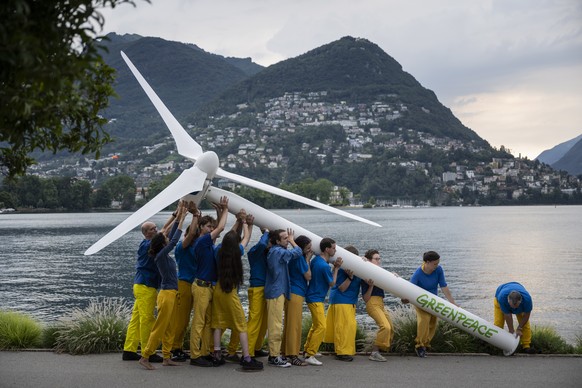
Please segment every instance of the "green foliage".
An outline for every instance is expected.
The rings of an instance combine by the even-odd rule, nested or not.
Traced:
[[[16,0],[6,0],[1,3],[0,16],[3,31],[0,35],[0,83],[2,87],[0,94],[0,145],[0,169],[10,177],[24,174],[26,170],[35,160],[28,155],[35,150],[50,151],[54,153],[61,150],[95,154],[98,158],[101,147],[111,140],[108,133],[102,128],[106,121],[98,112],[107,106],[109,97],[115,94],[112,86],[114,70],[104,62],[98,52],[100,45],[98,38],[105,21],[98,9],[125,3],[135,4],[133,0],[83,0],[74,2],[59,0],[36,1]]]
[[[580,333],[575,336],[575,341],[574,348],[573,352],[576,354],[582,354],[582,333]]]
[[[542,351],[542,353],[551,354],[568,354],[574,352],[574,347],[566,343],[564,339],[559,336],[554,328],[549,326],[542,326],[534,325],[532,332],[532,340],[531,344],[534,348]]]
[[[66,352],[72,354],[80,354],[101,353],[122,350],[128,323],[131,312],[131,306],[118,299],[106,298],[100,301],[92,300],[86,309],[74,309],[70,316],[61,320],[61,328],[56,331],[56,342],[55,351],[60,352]]]
[[[41,344],[42,334],[42,326],[34,319],[22,313],[11,311],[0,310],[0,350],[8,350],[30,348],[36,348]]]

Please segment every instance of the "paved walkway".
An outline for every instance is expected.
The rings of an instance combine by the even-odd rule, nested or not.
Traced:
[[[265,365],[264,372],[242,372],[237,364],[228,364],[218,368],[203,368],[191,366],[187,363],[178,367],[165,367],[155,363],[157,370],[147,371],[135,361],[122,361],[120,353],[97,355],[74,356],[49,352],[13,352],[1,351],[0,356],[0,387],[80,387],[84,388],[101,387],[111,388],[150,387],[307,387],[311,388],[328,387],[451,387],[485,387],[522,386],[530,388],[573,387],[582,387],[582,357],[576,356],[517,355],[509,357],[482,355],[431,355],[424,359],[411,356],[389,356],[386,364],[369,361],[366,356],[356,356],[353,362],[336,361],[333,356],[322,356],[323,367],[304,367],[276,368]],[[266,362],[266,357],[259,360]]]

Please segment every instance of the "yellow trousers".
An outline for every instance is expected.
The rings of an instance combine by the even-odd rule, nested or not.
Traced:
[[[417,318],[417,335],[415,341],[416,343],[415,348],[421,347],[430,348],[431,341],[435,334],[437,326],[437,318],[431,314],[415,306]]]
[[[206,287],[198,286],[195,281],[192,285],[193,307],[194,310],[192,318],[190,341],[190,348],[191,360],[203,356],[209,355],[213,343],[211,326],[212,310],[212,302],[214,286]]]
[[[305,353],[309,356],[313,356],[317,353],[325,335],[326,329],[326,320],[323,302],[307,303],[312,317],[312,324],[307,336],[304,348]]]
[[[183,349],[184,339],[186,329],[190,321],[193,300],[192,296],[191,283],[179,279],[178,284],[178,291],[179,299],[178,299],[176,315],[177,317],[175,325],[176,329],[172,349]]]
[[[356,306],[353,304],[330,304],[327,311],[326,322],[326,329],[324,342],[334,344],[335,353],[338,355],[354,355],[356,350],[355,345],[355,340],[357,328],[356,315]]]
[[[137,352],[138,346],[141,343],[142,352],[147,344],[155,319],[154,312],[156,304],[156,299],[158,294],[156,288],[146,286],[142,284],[133,284],[133,291],[135,300],[130,321],[127,330],[126,339],[124,345],[124,351]]]
[[[267,309],[267,320],[268,334],[269,354],[274,357],[279,356],[281,352],[281,337],[283,325],[283,316],[285,296],[283,294],[278,297],[273,299],[266,299]]]
[[[303,307],[304,297],[292,293],[290,294],[291,300],[285,300],[284,310],[285,312],[284,318],[283,343],[283,353],[287,356],[298,356],[300,350],[302,329]]]
[[[369,316],[374,319],[378,327],[378,331],[374,343],[381,351],[389,351],[390,349],[394,331],[392,321],[388,313],[385,308],[382,296],[372,296],[366,304],[366,310]]]
[[[267,306],[264,294],[264,286],[259,287],[248,287],[248,301],[249,305],[247,325],[248,341],[250,355],[253,356],[255,351],[261,350],[267,329]],[[227,348],[228,354],[234,354],[238,348],[240,343],[239,334],[235,330],[231,329],[231,337]]]
[[[155,353],[160,341],[162,342],[162,351],[164,359],[169,359],[171,356],[171,350],[174,338],[176,316],[175,315],[175,304],[177,292],[176,290],[159,290],[157,301],[157,306],[158,314],[145,349],[142,353],[142,356],[146,358]]]
[[[520,343],[523,348],[529,348],[531,344],[532,333],[530,325],[529,320],[522,328],[522,335],[520,339]],[[496,298],[494,298],[494,325],[503,329],[505,325],[505,319],[504,315]],[[523,319],[523,313],[515,314],[518,318],[518,322]],[[514,323],[514,330],[517,326]]]

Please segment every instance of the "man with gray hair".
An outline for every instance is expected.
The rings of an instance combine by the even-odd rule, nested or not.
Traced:
[[[500,285],[496,290],[494,302],[494,324],[502,329],[506,323],[510,333],[516,333],[520,337],[520,343],[524,352],[530,354],[538,353],[531,345],[531,340],[532,334],[529,321],[530,315],[533,308],[532,298],[528,292],[520,283],[514,282],[511,282]],[[517,315],[518,326],[514,331],[513,314]]]

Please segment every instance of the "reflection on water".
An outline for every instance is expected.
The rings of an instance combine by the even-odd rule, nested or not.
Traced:
[[[381,252],[384,267],[408,279],[420,264],[422,253],[427,250],[435,250],[440,253],[449,286],[458,303],[464,308],[489,321],[493,321],[492,300],[497,285],[510,281],[519,281],[531,292],[534,301],[533,324],[553,325],[569,342],[582,332],[573,322],[582,322],[582,289],[578,285],[582,272],[579,262],[582,257],[581,227],[582,207],[548,207],[427,208],[423,209],[364,209],[352,210],[359,215],[380,223],[384,228],[376,228],[317,210],[292,210],[276,211],[282,216],[320,235],[333,237],[341,246],[353,244],[363,253],[366,249],[375,248]],[[95,255],[83,256],[83,251],[127,217],[130,213],[101,213],[91,214],[0,214],[0,309],[8,308],[29,313],[48,323],[67,313],[74,307],[85,307],[93,297],[122,297],[131,302],[136,248],[141,240],[141,233],[136,229]],[[399,304],[399,298],[388,294],[386,300],[389,305]],[[165,213],[155,216],[154,221],[161,225],[169,214]],[[249,247],[260,238],[256,227]],[[357,311],[364,320],[365,310],[361,301]],[[242,301],[246,302],[246,288],[240,291]]]

